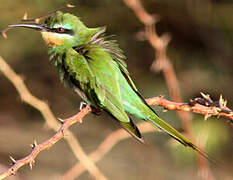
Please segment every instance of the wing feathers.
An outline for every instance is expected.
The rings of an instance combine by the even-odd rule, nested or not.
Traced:
[[[137,140],[142,143],[145,144],[145,143],[144,139],[139,130],[132,120],[132,119],[129,120],[131,121],[126,123],[124,122],[119,122],[122,128],[123,128],[129,133]]]

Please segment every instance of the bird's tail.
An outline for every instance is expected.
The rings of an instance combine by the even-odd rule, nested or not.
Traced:
[[[173,138],[185,146],[188,147],[192,148],[193,150],[197,152],[201,155],[207,159],[211,162],[215,164],[218,164],[217,161],[208,154],[199,148],[194,144],[187,138],[185,137],[175,129],[167,123],[164,121],[149,107],[150,111],[146,118],[144,120],[148,122],[154,126],[155,127],[161,130],[166,133]],[[147,113],[149,111],[148,109]]]
[[[122,122],[118,121],[120,124],[122,128],[123,128],[137,140],[142,143],[145,144],[145,143],[144,139],[139,130],[132,120],[133,119],[128,118],[130,119],[130,122]]]

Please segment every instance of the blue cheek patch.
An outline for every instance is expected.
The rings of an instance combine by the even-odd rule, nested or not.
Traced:
[[[71,30],[72,28],[70,24],[54,24],[53,28],[57,28],[62,27],[62,28]]]

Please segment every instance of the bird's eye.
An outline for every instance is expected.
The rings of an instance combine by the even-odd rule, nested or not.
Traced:
[[[66,30],[64,28],[60,27],[55,30],[59,33],[62,33]]]

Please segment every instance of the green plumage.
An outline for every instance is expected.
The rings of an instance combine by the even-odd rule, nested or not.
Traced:
[[[129,75],[126,65],[124,61],[125,57],[115,41],[104,36],[105,28],[88,28],[76,17],[70,14],[66,14],[58,13],[45,21],[51,29],[56,24],[66,25],[68,22],[74,31],[74,39],[77,39],[76,43],[70,45],[69,42],[57,47],[49,47],[49,53],[54,64],[57,68],[60,75],[60,79],[67,85],[80,95],[87,103],[96,108],[102,108],[110,114],[129,132],[140,141],[143,142],[142,136],[132,120],[128,117],[127,113],[131,114],[150,123],[157,128],[164,131],[184,145],[193,146],[189,140],[185,138],[178,132],[164,121],[160,119],[156,113],[147,105],[139,93]]]
[[[18,24],[8,26],[10,27],[23,27],[32,28],[41,31],[43,37],[47,44],[50,57],[50,59],[57,69],[61,80],[66,86],[71,88],[75,92],[79,94],[88,104],[95,108],[104,110],[114,117],[124,129],[125,129],[134,137],[141,142],[144,142],[139,130],[127,114],[129,114],[146,121],[155,127],[163,131],[184,145],[192,148],[206,157],[208,156],[200,150],[186,138],[159,117],[146,103],[142,97],[131,79],[125,62],[124,63],[125,57],[115,40],[112,40],[112,36],[104,36],[105,28],[87,28],[78,17],[68,13],[56,12],[56,13],[47,18],[44,23],[35,25],[36,24]]]

